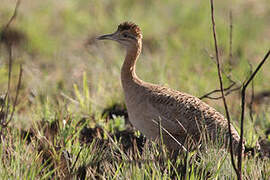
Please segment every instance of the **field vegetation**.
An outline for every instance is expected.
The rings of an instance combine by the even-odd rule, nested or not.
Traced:
[[[125,21],[133,21],[141,27],[143,34],[143,50],[137,65],[137,75],[146,81],[170,87],[200,97],[211,91],[219,88],[212,31],[210,1],[202,1],[150,0],[146,1],[130,0],[126,1],[114,0],[87,1],[83,0],[54,0],[40,1],[21,0],[16,15],[7,29],[5,28],[13,14],[16,4],[16,0],[1,0],[0,5],[0,155],[0,179],[177,179],[235,179],[236,175],[231,165],[230,154],[222,148],[217,148],[210,144],[205,145],[206,151],[197,150],[180,155],[175,159],[170,158],[169,153],[165,147],[147,139],[129,124],[120,81],[120,69],[125,55],[124,49],[115,43],[96,42],[95,37],[99,35],[114,32],[119,24]],[[233,124],[240,133],[241,97],[241,86],[263,58],[270,47],[270,0],[215,1],[215,16],[218,44],[221,60],[224,88],[230,86],[233,80],[234,84],[226,98]],[[247,147],[252,149],[259,141],[264,152],[248,153],[242,161],[243,179],[270,179],[270,62],[266,62],[247,89],[244,136]],[[225,115],[225,110],[221,99],[203,98],[203,100]],[[232,25],[232,43],[230,43],[230,25]],[[210,97],[219,97],[220,93],[213,93]]]

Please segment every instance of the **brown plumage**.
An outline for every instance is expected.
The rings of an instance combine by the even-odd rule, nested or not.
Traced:
[[[121,71],[121,79],[124,92],[128,112],[131,123],[147,137],[153,139],[160,138],[161,133],[160,129],[163,129],[162,134],[163,142],[172,150],[179,150],[189,148],[200,143],[205,139],[214,141],[220,137],[226,137],[222,140],[228,145],[229,137],[227,124],[227,120],[218,112],[213,108],[194,96],[164,87],[145,82],[138,78],[135,72],[136,62],[141,51],[142,43],[142,36],[140,28],[133,23],[125,22],[118,26],[116,33],[101,36],[96,39],[102,40],[107,39],[116,41],[125,46],[126,50],[126,56]],[[232,134],[233,149],[236,154],[239,143],[239,135],[233,126],[231,126]],[[205,134],[209,138],[203,138]]]

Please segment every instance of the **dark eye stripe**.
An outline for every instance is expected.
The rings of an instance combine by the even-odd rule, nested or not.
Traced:
[[[137,39],[135,37],[130,35],[125,35],[128,37],[135,40]]]
[[[135,40],[137,39],[133,36],[128,34],[123,34],[124,37],[130,38]]]

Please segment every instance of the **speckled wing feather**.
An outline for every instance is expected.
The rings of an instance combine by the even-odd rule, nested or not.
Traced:
[[[213,108],[208,105],[197,98],[193,96],[173,90],[169,88],[157,86],[153,86],[149,94],[148,99],[148,104],[152,109],[155,109],[156,113],[163,119],[161,120],[167,122],[162,124],[169,124],[171,132],[175,134],[180,133],[180,135],[184,131],[178,132],[180,128],[179,122],[183,126],[187,133],[188,134],[196,137],[200,137],[200,132],[202,127],[206,127],[207,132],[215,137],[217,134],[217,129],[228,132],[227,124],[227,120],[218,112]],[[237,143],[239,140],[239,136],[236,130],[232,127],[232,131],[234,143]]]

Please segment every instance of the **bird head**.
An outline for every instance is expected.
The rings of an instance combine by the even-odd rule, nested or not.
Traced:
[[[129,22],[124,22],[118,26],[118,28],[115,33],[109,34],[108,34],[97,37],[98,40],[113,40],[118,42],[126,47],[130,47],[131,46],[136,45],[141,42],[142,38],[141,30],[140,29],[136,24]]]

